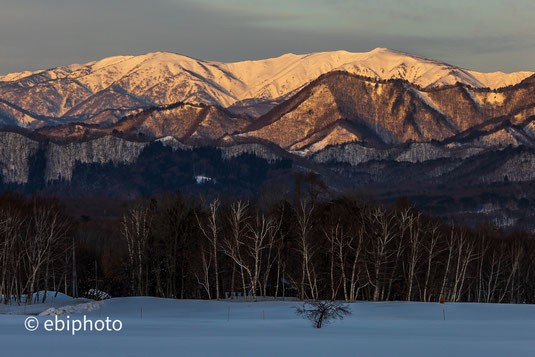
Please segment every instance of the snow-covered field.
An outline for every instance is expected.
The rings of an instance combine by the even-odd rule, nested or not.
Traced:
[[[269,301],[254,303],[250,302],[173,300],[146,297],[116,298],[97,303],[80,300],[74,301],[68,297],[62,295],[44,305],[36,305],[26,309],[26,313],[37,314],[48,309],[47,313],[66,313],[71,319],[82,319],[84,314],[92,321],[108,317],[122,320],[123,328],[120,332],[79,332],[74,336],[69,332],[48,332],[41,328],[34,332],[28,332],[24,326],[26,316],[22,307],[0,306],[0,351],[2,356],[26,355],[43,356],[297,356],[468,356],[535,356],[535,305],[457,304],[446,304],[446,321],[443,320],[442,305],[435,303],[385,302],[381,303],[362,302],[351,304],[352,316],[317,330],[294,313],[295,301]],[[36,316],[41,324],[55,316]]]

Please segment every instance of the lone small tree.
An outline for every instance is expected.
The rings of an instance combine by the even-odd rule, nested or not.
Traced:
[[[348,306],[340,302],[334,301],[316,301],[312,302],[306,302],[300,307],[296,308],[296,314],[311,322],[315,328],[320,328],[324,325],[327,324],[333,320],[342,320],[346,316],[351,315],[351,312]]]

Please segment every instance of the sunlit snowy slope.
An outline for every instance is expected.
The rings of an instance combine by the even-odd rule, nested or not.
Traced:
[[[516,84],[534,73],[530,72],[502,73],[481,73],[463,69],[435,60],[383,48],[378,48],[372,51],[363,53],[353,53],[345,51],[323,52],[299,55],[286,54],[279,57],[261,60],[227,63],[199,60],[173,53],[158,52],[135,56],[117,56],[82,64],[78,64],[41,71],[14,73],[0,76],[0,119],[5,123],[33,127],[75,120],[85,120],[100,115],[103,121],[134,113],[141,108],[157,105],[165,105],[182,101],[192,103],[214,104],[227,107],[246,100],[256,102],[281,100],[323,74],[336,70],[344,71],[376,79],[400,78],[424,88],[452,84],[459,82],[476,87],[496,88]],[[109,112],[107,116],[102,116],[102,112]]]

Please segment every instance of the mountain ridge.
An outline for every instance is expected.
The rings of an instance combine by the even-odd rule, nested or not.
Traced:
[[[394,79],[378,81],[340,71],[333,71],[321,76],[284,102],[251,123],[241,135],[265,139],[291,150],[292,146],[336,122],[349,121],[366,132],[365,139],[376,139],[385,144],[393,144],[410,141],[423,142],[435,140],[441,141],[489,121],[513,120],[514,125],[535,114],[535,84],[529,81],[497,90],[474,88],[463,84],[459,84],[437,88],[420,89],[407,81]],[[333,140],[339,143],[353,141],[348,137]]]
[[[396,79],[378,80],[341,71],[332,71],[319,77],[259,118],[234,113],[230,109],[214,105],[179,102],[170,105],[145,107],[112,123],[76,122],[39,128],[35,132],[60,141],[89,138],[117,132],[126,137],[142,135],[153,139],[170,135],[189,144],[206,144],[220,141],[263,140],[275,143],[286,150],[304,152],[321,150],[326,146],[355,141],[389,145],[411,141],[417,142],[442,141],[479,127],[509,121],[516,126],[535,114],[535,81],[524,81],[516,85],[496,90],[472,87],[458,83],[454,85],[423,89],[405,80]],[[485,135],[485,140],[490,140],[491,136]],[[510,133],[517,129],[507,129]]]
[[[355,53],[344,51],[320,52],[300,55],[288,54],[273,58],[225,63],[201,60],[167,52],[157,52],[136,56],[116,56],[81,64],[75,64],[41,71],[12,73],[0,77],[0,119],[4,124],[12,123],[31,128],[71,121],[82,121],[94,123],[110,123],[149,107],[169,105],[178,102],[185,102],[217,105],[225,108],[238,107],[242,103],[248,103],[242,111],[246,113],[264,113],[323,74],[338,70],[380,80],[396,78],[404,79],[419,87],[428,88],[450,85],[460,82],[476,88],[487,87],[495,89],[519,83],[535,73],[529,72],[495,73],[483,73],[467,70],[428,58],[383,48],[378,48],[369,52]]]

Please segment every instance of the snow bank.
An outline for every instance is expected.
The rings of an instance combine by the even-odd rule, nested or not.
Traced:
[[[102,304],[100,301],[91,302],[73,305],[68,305],[58,308],[52,307],[40,313],[39,316],[46,316],[55,315],[60,316],[68,314],[88,312],[89,311],[93,311],[101,308]]]
[[[13,301],[9,304],[0,304],[0,314],[21,315],[37,315],[50,308],[60,308],[69,305],[75,305],[92,301],[88,299],[82,298],[74,299],[71,297],[62,293],[57,293],[53,291],[48,291],[45,303],[41,303],[44,292],[40,291],[39,293],[33,294],[32,304],[26,304],[26,296],[23,296],[20,306],[17,302]]]

